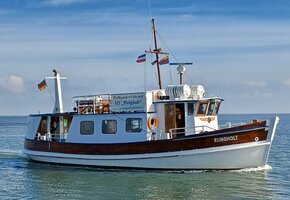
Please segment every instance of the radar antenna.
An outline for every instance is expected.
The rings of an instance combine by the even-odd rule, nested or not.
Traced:
[[[183,75],[186,70],[186,67],[184,66],[189,65],[193,65],[193,63],[170,63],[170,65],[175,65],[179,66],[177,68],[178,74],[180,74],[180,85],[183,85]]]

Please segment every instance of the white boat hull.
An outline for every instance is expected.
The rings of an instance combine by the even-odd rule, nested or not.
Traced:
[[[236,169],[258,167],[262,167],[266,165],[271,143],[267,142],[258,143],[234,145],[223,147],[217,147],[205,149],[165,153],[159,153],[140,155],[118,155],[110,156],[66,154],[24,150],[24,153],[31,159],[35,161],[44,162],[63,164],[82,165],[102,167],[134,168],[151,169],[170,169],[174,170],[181,169]]]
[[[195,169],[216,170],[263,167],[267,165],[268,156],[275,133],[279,118],[277,116],[267,124],[268,130],[267,137],[263,140],[259,140],[258,133],[264,134],[265,132],[258,130],[255,136],[249,135],[251,133],[255,133],[255,129],[251,129],[248,134],[246,138],[250,138],[249,142],[211,147],[202,148],[196,149],[172,151],[165,151],[158,153],[121,154],[113,154],[109,155],[72,153],[55,152],[62,146],[54,146],[54,151],[51,151],[50,142],[32,143],[35,141],[30,141],[25,145],[26,147],[23,151],[29,158],[35,161],[61,164],[80,165],[115,168],[163,169],[170,170],[190,170]],[[214,140],[214,138],[210,136],[206,136],[203,140],[199,140],[199,143],[205,142],[207,138],[212,138],[209,140]],[[233,137],[213,136],[217,138],[227,139]],[[180,144],[187,144],[180,141],[176,140],[175,142],[182,142]],[[254,140],[253,142],[250,137],[255,137]],[[229,135],[234,135],[238,133],[233,133]],[[241,130],[239,133],[243,134]],[[237,136],[233,138],[239,138]]]

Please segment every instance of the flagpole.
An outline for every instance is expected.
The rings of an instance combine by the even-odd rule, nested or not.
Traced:
[[[63,79],[68,79],[65,77],[60,77],[60,74],[55,70],[53,70],[54,76],[52,77],[45,77],[45,79],[54,79],[55,85],[55,104],[54,108],[53,113],[63,113],[63,109],[62,96],[61,84],[60,80]]]
[[[155,50],[153,50],[157,52],[155,53],[156,57],[156,60],[158,75],[159,89],[162,89],[161,75],[160,70],[159,58],[158,51],[159,53],[158,49],[157,42],[156,32],[154,19],[152,19],[152,23],[153,33],[154,38]]]
[[[144,89],[145,93],[147,90],[147,86],[146,88],[147,84],[146,80],[147,78],[147,74],[146,76],[147,72],[147,69],[146,71],[147,66],[146,65],[146,61],[144,64]]]

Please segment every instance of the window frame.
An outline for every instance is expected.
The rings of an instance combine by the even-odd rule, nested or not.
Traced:
[[[95,128],[94,125],[94,121],[81,121],[80,124],[80,134],[83,135],[93,135],[94,133]],[[84,123],[92,123],[91,128],[92,126],[92,130],[90,131],[84,129],[85,127],[86,126],[82,124],[86,124]]]
[[[117,132],[117,127],[118,129],[117,125],[117,123],[118,125],[117,120],[113,119],[104,119],[106,120],[102,120],[102,134],[106,134],[104,135],[109,134],[116,134]],[[104,129],[105,121],[110,121],[115,122],[115,131],[113,132],[107,132],[103,131],[106,129]],[[106,124],[107,128],[106,130],[108,130],[108,126]]]
[[[208,108],[209,102],[210,101],[201,101],[203,102],[199,101],[198,104],[197,111],[196,112],[196,116],[200,117],[201,116],[206,116]],[[204,105],[202,104],[206,104],[205,111],[204,112],[200,114],[199,112],[200,108],[200,106]]]
[[[126,121],[125,128],[127,133],[138,133],[143,131],[143,126],[142,128],[143,124],[143,119],[139,117],[130,117],[132,118],[127,118]],[[139,120],[139,128],[137,129],[132,129],[131,122],[130,124],[131,128],[129,130],[128,125],[128,120]]]
[[[218,115],[221,103],[222,103],[222,100],[216,100],[215,103],[215,107],[213,113],[213,115],[216,115],[214,116]]]
[[[194,116],[195,115],[197,102],[188,102],[187,105],[187,115],[190,116]],[[192,111],[190,114],[189,110],[192,109]],[[191,103],[193,106],[190,108]]]
[[[210,100],[208,104],[207,113],[206,111],[206,116],[214,116],[214,114],[216,107],[216,101],[214,100]],[[211,110],[211,114],[209,114],[210,109],[212,104],[213,104],[213,109]]]

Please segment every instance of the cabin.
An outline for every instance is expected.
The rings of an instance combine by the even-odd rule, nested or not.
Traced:
[[[30,116],[29,128],[32,129],[29,139],[75,143],[120,143],[137,142],[176,138],[213,131],[218,129],[218,112],[222,99],[217,97],[211,98],[205,98],[205,91],[202,85],[198,85],[190,86],[186,85],[172,85],[162,89],[136,93],[109,94],[101,95],[78,96],[72,98],[71,111],[66,113],[40,114]]]

